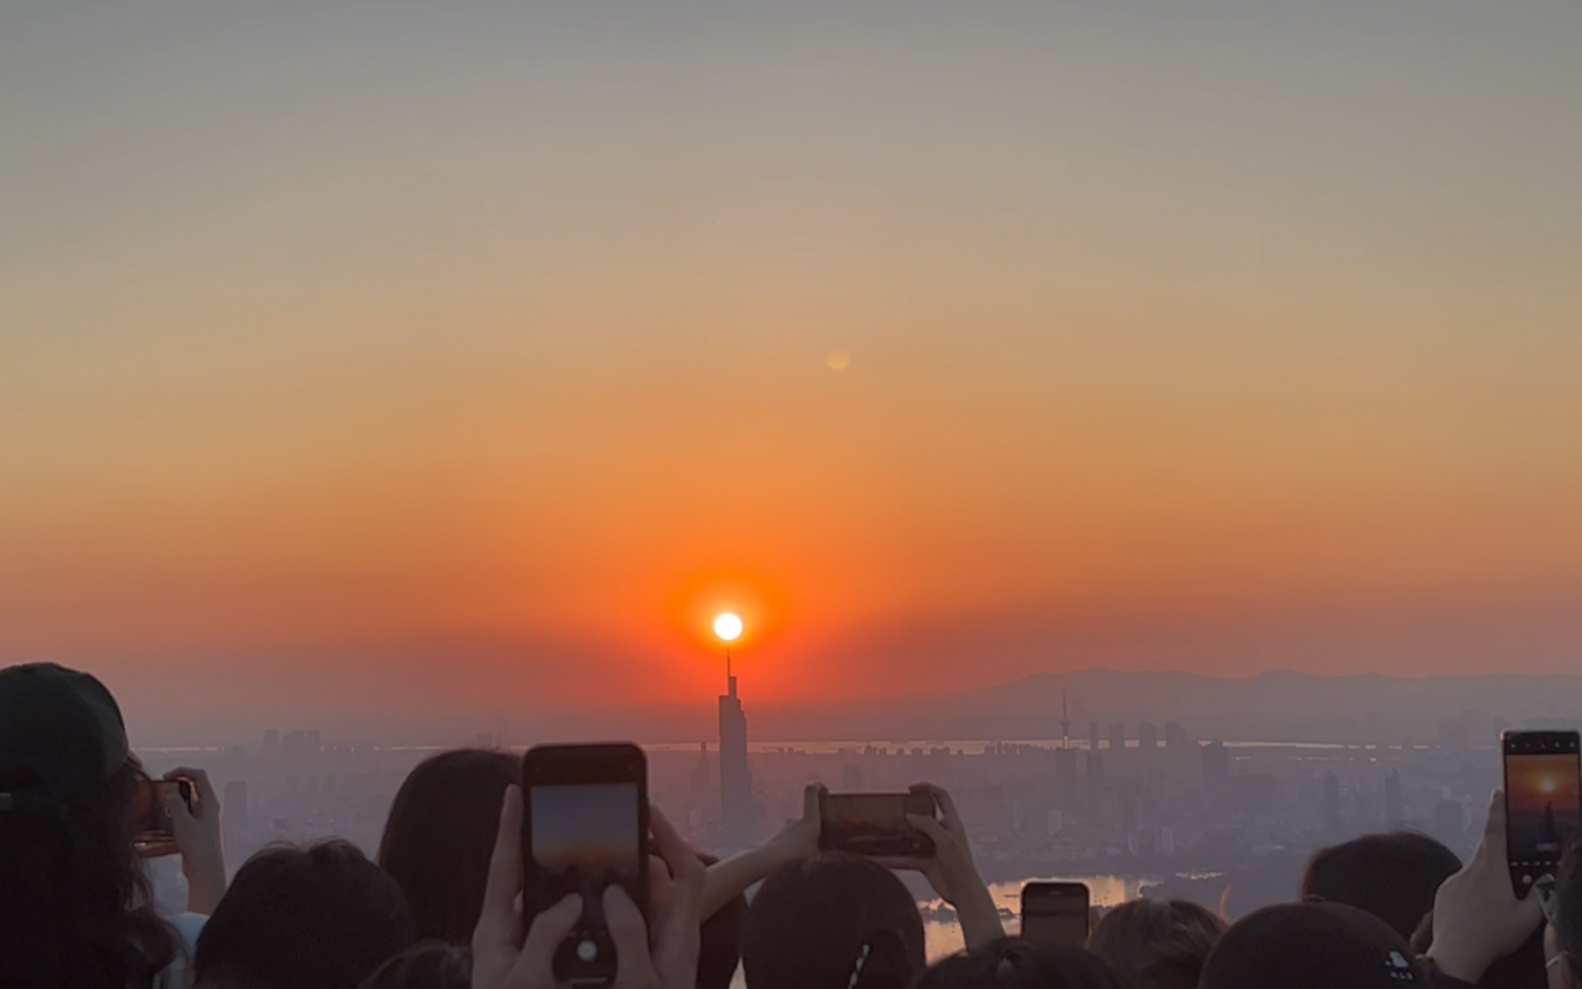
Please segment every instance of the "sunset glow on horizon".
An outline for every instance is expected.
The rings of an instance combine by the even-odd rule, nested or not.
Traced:
[[[931,694],[1095,665],[1241,676],[1287,668],[1326,673],[1573,672],[1582,667],[1582,218],[1577,5],[1378,4],[1213,3],[1196,19],[1168,4],[800,5],[724,12],[694,4],[581,6],[261,5],[240,25],[181,0],[71,14],[49,4],[0,15],[0,99],[12,148],[0,163],[0,455],[0,661],[51,658],[97,671],[136,707],[179,706],[143,683],[150,671],[216,707],[317,691],[353,709],[714,702],[724,639],[750,703]]]

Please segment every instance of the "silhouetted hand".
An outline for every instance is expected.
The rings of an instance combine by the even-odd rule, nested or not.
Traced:
[[[172,822],[176,848],[182,858],[182,869],[188,885],[188,910],[193,913],[212,914],[227,887],[221,825],[221,806],[217,793],[203,768],[179,767],[166,773],[162,779],[169,781],[185,779],[192,783],[192,805],[182,800],[177,787],[165,787],[165,809]]]
[[[934,844],[934,853],[928,856],[899,858],[879,858],[875,860],[891,868],[921,871],[940,898],[955,908],[969,950],[1004,937],[998,910],[973,861],[967,831],[948,791],[936,785],[924,783],[912,786],[911,791],[931,793],[940,813],[939,818],[920,815],[908,815],[908,821],[916,830],[928,836]]]
[[[614,989],[694,989],[698,957],[704,870],[701,861],[658,810],[651,809],[652,832],[661,857],[649,859],[653,942],[640,911],[620,885],[605,888],[604,910],[618,957]],[[523,934],[521,829],[523,812],[521,788],[513,785],[507,789],[488,875],[482,912],[473,936],[473,989],[555,989],[552,961],[557,947],[571,932],[582,913],[581,898],[574,893],[534,918]]]
[[[1506,815],[1503,793],[1496,790],[1491,800],[1484,836],[1469,863],[1439,886],[1433,909],[1433,939],[1427,955],[1446,974],[1467,982],[1477,982],[1494,961],[1513,952],[1536,930],[1544,915],[1536,893],[1519,900],[1514,893],[1506,857]]]

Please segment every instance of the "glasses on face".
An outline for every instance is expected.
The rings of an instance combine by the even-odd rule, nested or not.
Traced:
[[[1539,905],[1546,922],[1550,928],[1558,932],[1559,928],[1554,911],[1553,895],[1555,880],[1553,876],[1546,873],[1533,883],[1533,893],[1538,899]],[[1561,950],[1551,957],[1545,959],[1545,969],[1552,969],[1563,961],[1570,961],[1568,952]]]

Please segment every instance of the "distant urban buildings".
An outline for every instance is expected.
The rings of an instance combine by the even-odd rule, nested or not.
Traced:
[[[1138,727],[1138,734],[1139,748],[1145,750],[1155,750],[1158,746],[1158,736],[1156,727],[1151,722],[1141,722]]]
[[[1229,780],[1229,753],[1223,742],[1216,740],[1202,747],[1201,752],[1201,770],[1204,789],[1212,793],[1222,792],[1227,788]]]
[[[1175,722],[1167,722],[1164,727],[1164,737],[1165,747],[1170,750],[1176,750],[1185,749],[1188,743],[1188,737],[1183,726]]]
[[[1109,725],[1109,747],[1113,750],[1120,750],[1125,748],[1125,730],[1124,723],[1116,722]]]

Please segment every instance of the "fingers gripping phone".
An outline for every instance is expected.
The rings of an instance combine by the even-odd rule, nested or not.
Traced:
[[[619,884],[648,919],[648,846],[649,824],[646,759],[641,749],[631,743],[586,745],[544,745],[528,750],[523,761],[524,813],[524,911],[529,918],[553,906],[571,894],[581,895],[584,910],[575,927],[554,953],[553,968],[557,983],[579,986],[608,985],[615,977],[617,959],[605,916],[603,899],[606,888]]]
[[[170,854],[176,852],[174,824],[166,809],[166,802],[171,791],[175,791],[190,809],[194,786],[186,779],[164,780],[143,779],[133,793],[131,809],[133,845],[144,857]]]
[[[1081,946],[1086,942],[1089,932],[1089,918],[1090,894],[1086,884],[1074,882],[1031,882],[1023,886],[1021,898],[1021,938],[1031,941]]]
[[[1507,859],[1516,896],[1523,898],[1541,876],[1554,873],[1568,845],[1582,835],[1582,751],[1577,730],[1565,731],[1505,731],[1501,735],[1505,782]]]
[[[903,793],[858,793],[836,794],[825,792],[820,795],[821,832],[819,844],[822,851],[844,851],[871,857],[911,857],[932,855],[934,851],[933,840],[910,825],[907,815],[937,817],[935,796],[924,790]]]

